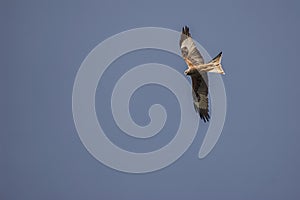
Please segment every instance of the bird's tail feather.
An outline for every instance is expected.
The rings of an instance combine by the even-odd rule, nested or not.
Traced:
[[[220,52],[216,57],[211,60],[208,64],[212,64],[213,66],[214,67],[207,72],[213,72],[221,74],[225,74],[225,73],[222,67],[221,62],[222,56],[222,52]]]

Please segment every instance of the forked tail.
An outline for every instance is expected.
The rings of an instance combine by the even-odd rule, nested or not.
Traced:
[[[210,70],[209,71],[209,72],[213,72],[221,74],[225,74],[224,70],[222,68],[221,62],[222,56],[222,52],[220,52],[216,57],[211,60],[208,64],[212,64],[213,68]]]

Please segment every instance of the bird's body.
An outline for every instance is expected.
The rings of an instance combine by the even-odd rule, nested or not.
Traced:
[[[205,122],[209,121],[210,118],[208,106],[208,79],[207,72],[212,72],[216,73],[225,74],[222,68],[221,64],[222,52],[217,55],[214,59],[207,63],[204,63],[204,59],[196,47],[189,31],[189,29],[186,25],[182,30],[180,41],[180,46],[183,58],[189,68],[183,72],[187,75],[191,76],[192,81],[193,95],[194,106],[195,110],[199,113],[201,119]]]

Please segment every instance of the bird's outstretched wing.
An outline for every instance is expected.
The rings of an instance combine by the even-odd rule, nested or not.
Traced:
[[[191,77],[192,79],[193,99],[194,103],[194,107],[197,113],[199,113],[200,117],[204,122],[208,122],[210,118],[208,106],[208,77],[206,72],[201,72],[197,71],[196,74]]]
[[[184,59],[189,67],[193,66],[195,67],[201,64],[204,64],[204,61],[202,56],[196,47],[194,43],[188,28],[187,26],[186,26],[182,28],[182,32],[180,40],[180,46],[182,55]]]

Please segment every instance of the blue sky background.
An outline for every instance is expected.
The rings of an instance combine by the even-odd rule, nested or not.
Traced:
[[[300,153],[299,103],[300,99],[299,80],[299,34],[300,4],[296,1],[215,1],[114,1],[32,1],[0,1],[1,39],[1,90],[0,177],[0,199],[10,200],[15,199],[33,200],[38,199],[175,199],[249,199],[264,200],[290,199],[298,200],[300,196]],[[222,51],[224,52],[223,64],[226,74],[223,78],[227,93],[228,109],[224,129],[220,139],[211,153],[202,161],[196,157],[207,126],[203,123],[193,144],[181,158],[169,167],[156,172],[145,174],[127,174],[110,169],[92,157],[81,143],[75,128],[72,116],[72,89],[75,77],[82,61],[95,46],[110,36],[132,28],[148,26],[164,27],[180,31],[182,25],[189,25],[193,36],[213,56]],[[106,84],[105,88],[100,84],[96,96],[98,117],[104,128],[114,132],[109,138],[123,148],[135,151],[153,150],[162,146],[171,139],[178,125],[178,103],[167,89],[159,86],[146,86],[138,90],[133,97],[131,109],[133,117],[138,124],[147,124],[147,106],[157,102],[165,106],[169,116],[164,132],[147,142],[140,143],[124,136],[114,123],[109,110],[105,110],[114,81],[125,71],[138,64],[153,62],[167,64],[182,71],[186,68],[182,59],[164,52],[152,50],[128,53],[112,64],[102,82]],[[163,98],[158,100],[157,95]]]

